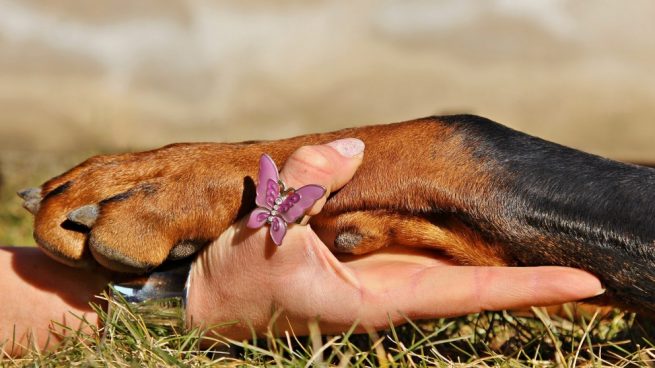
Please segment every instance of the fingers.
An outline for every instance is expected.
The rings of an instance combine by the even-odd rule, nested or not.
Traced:
[[[374,321],[389,313],[396,314],[396,318],[401,320],[403,315],[413,318],[447,317],[479,312],[486,310],[498,310],[550,305],[574,301],[598,295],[604,292],[599,280],[589,273],[576,269],[561,267],[524,267],[518,268],[495,267],[434,266],[406,272],[394,273],[395,278],[403,278],[369,291],[370,298],[366,298],[362,309],[366,314],[362,319]],[[376,285],[371,278],[363,282],[368,285]],[[380,309],[380,305],[387,305],[384,311]]]
[[[230,233],[228,243],[238,243],[248,239],[247,246],[235,247],[236,251],[249,253],[254,249],[259,249],[254,252],[262,257],[247,256],[251,262],[259,259],[266,262],[264,267],[284,269],[286,272],[269,272],[269,274],[280,274],[285,276],[299,268],[322,270],[329,270],[350,285],[357,285],[357,281],[320,240],[310,227],[290,225],[283,234],[284,238],[281,244],[275,240],[272,229],[273,225],[261,227],[257,232],[243,231],[245,222],[250,220],[250,216],[242,223],[232,227],[235,231]],[[324,145],[304,146],[299,148],[289,157],[280,173],[280,178],[286,185],[297,189],[310,184],[315,184],[326,188],[326,194],[309,209],[308,215],[318,214],[324,204],[329,193],[342,187],[352,178],[363,159],[364,144],[360,139],[350,138],[335,141]],[[266,246],[262,246],[262,238],[269,238],[274,241],[267,241]],[[272,243],[283,246],[279,248]]]
[[[335,141],[324,145],[306,146],[301,147],[290,156],[280,173],[281,179],[290,187],[299,188],[308,184],[316,184],[324,187],[327,191],[325,196],[320,200],[308,211],[307,215],[314,215],[318,213],[324,204],[329,193],[341,188],[352,178],[363,159],[364,144],[361,140],[354,138],[348,138]]]

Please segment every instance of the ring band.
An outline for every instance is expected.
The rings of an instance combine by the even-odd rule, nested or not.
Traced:
[[[299,221],[295,222],[299,225],[306,226],[309,222],[311,218],[312,217],[308,215],[304,215],[303,217],[299,219]]]

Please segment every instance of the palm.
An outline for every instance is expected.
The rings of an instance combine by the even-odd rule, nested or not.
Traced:
[[[425,249],[391,248],[360,256],[335,256],[309,227],[291,226],[283,246],[278,247],[269,239],[266,229],[249,230],[242,221],[231,228],[200,257],[200,262],[212,265],[212,272],[217,281],[213,291],[219,299],[217,303],[225,314],[249,321],[251,326],[259,331],[265,330],[275,309],[283,312],[278,321],[289,323],[295,332],[301,334],[307,333],[307,320],[320,316],[322,332],[334,333],[346,330],[356,321],[364,328],[385,328],[389,322],[402,323],[406,319],[433,318],[459,315],[481,311],[554,304],[577,299],[580,291],[566,281],[572,278],[581,277],[584,272],[558,267],[523,268],[458,266]],[[230,330],[231,335],[250,337],[250,332],[242,326],[235,332]],[[227,300],[234,310],[224,310]]]
[[[334,256],[309,226],[290,225],[282,246],[275,246],[269,235],[267,226],[254,231],[246,227],[246,220],[242,220],[221,234],[218,240],[203,250],[197,259],[193,270],[189,306],[190,315],[210,324],[236,319],[238,323],[217,332],[236,338],[251,338],[253,328],[258,334],[266,331],[274,311],[283,311],[278,318],[281,328],[291,327],[296,334],[307,334],[307,320],[320,317],[322,332],[334,333],[346,330],[355,322],[366,328],[387,327],[390,319],[396,324],[408,318],[433,318],[460,315],[472,312],[561,303],[595,295],[602,290],[597,279],[583,271],[560,267],[529,267],[522,268],[457,266],[433,253],[417,249],[396,249],[392,247],[362,256]],[[313,182],[326,188],[328,193],[340,188],[350,180],[361,161],[363,155],[344,157],[328,146],[313,146],[293,154],[301,156],[287,162],[279,176],[291,187],[298,187]],[[330,161],[329,170],[319,170],[306,163]],[[308,211],[309,215],[317,215],[325,201],[325,196]],[[317,155],[324,159],[315,160]]]

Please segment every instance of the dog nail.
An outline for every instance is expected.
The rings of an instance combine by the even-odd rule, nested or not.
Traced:
[[[364,237],[360,233],[351,231],[346,231],[337,235],[334,241],[334,245],[337,250],[344,252],[350,252],[358,246]]]
[[[23,203],[23,207],[27,210],[32,214],[34,215],[39,211],[40,205],[40,199],[32,199],[28,200]]]
[[[168,260],[177,260],[182,259],[188,257],[192,255],[207,244],[207,242],[193,241],[185,241],[177,244],[169,253]]]
[[[41,189],[39,188],[34,187],[30,188],[26,188],[21,190],[17,192],[18,197],[19,196],[24,200],[29,201],[35,199],[41,199]]]
[[[337,151],[343,156],[348,158],[356,156],[360,154],[364,151],[365,146],[364,142],[359,139],[355,138],[348,138],[336,140],[326,144],[331,147]]]
[[[100,210],[98,204],[92,204],[80,207],[68,213],[67,218],[71,221],[78,224],[86,226],[90,228],[94,225],[99,215]]]

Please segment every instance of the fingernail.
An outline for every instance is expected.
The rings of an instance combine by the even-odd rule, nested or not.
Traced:
[[[329,146],[333,148],[339,152],[342,156],[350,158],[356,156],[360,154],[364,151],[365,146],[364,142],[359,139],[355,138],[348,138],[336,140],[327,144]]]
[[[602,289],[596,294],[593,296],[598,296],[604,294],[606,291],[606,289],[604,288]]]

